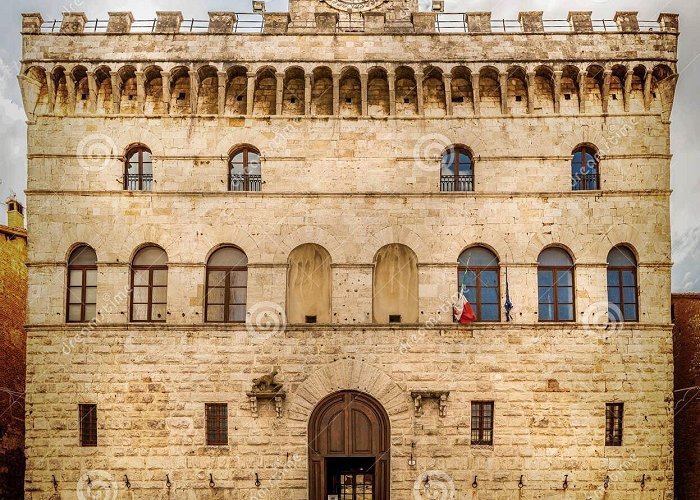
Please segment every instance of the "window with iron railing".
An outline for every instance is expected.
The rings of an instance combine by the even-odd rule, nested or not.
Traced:
[[[206,445],[228,445],[228,415],[226,403],[205,403],[206,429]]]
[[[229,191],[261,191],[262,182],[261,169],[260,154],[258,150],[249,146],[245,146],[235,150],[230,159],[229,164]]]
[[[572,185],[572,190],[576,191],[583,190],[600,190],[600,185],[598,153],[592,146],[582,146],[573,151],[571,167]]]
[[[124,179],[124,189],[131,191],[152,191],[153,178],[151,153],[149,149],[143,146],[137,146],[128,151],[126,157]]]
[[[605,418],[606,422],[605,433],[605,446],[622,446],[623,417],[624,403],[606,403],[606,413]]]
[[[474,191],[474,181],[473,162],[471,154],[464,148],[456,147],[452,147],[443,154],[441,162],[440,191],[445,192],[467,192]]]

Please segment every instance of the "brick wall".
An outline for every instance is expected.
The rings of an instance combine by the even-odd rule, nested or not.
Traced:
[[[26,353],[26,333],[24,329],[26,314],[27,282],[27,270],[26,266],[27,252],[26,236],[20,231],[0,227],[0,498],[16,499],[22,497],[24,469],[24,404]]]
[[[700,500],[700,390],[691,388],[700,386],[700,294],[674,294],[672,298],[675,319],[673,332],[674,340],[674,387],[676,391],[675,436],[675,454],[676,498],[688,500]],[[684,389],[690,390],[680,392]]]

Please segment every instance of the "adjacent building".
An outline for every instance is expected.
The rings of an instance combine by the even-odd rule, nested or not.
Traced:
[[[210,21],[184,21],[180,12],[159,12],[154,22],[135,21],[129,12],[112,12],[104,23],[71,11],[60,22],[45,22],[39,14],[24,14],[20,83],[29,122],[29,279],[26,498],[81,498],[101,487],[122,498],[416,499],[421,498],[673,498],[673,356],[670,292],[670,118],[677,75],[678,17],[670,13],[646,23],[633,12],[618,12],[614,20],[594,23],[590,12],[573,12],[562,22],[545,21],[541,12],[521,12],[518,21],[496,21],[485,11],[457,15],[418,11],[416,0],[290,0],[289,12],[253,14],[210,12]],[[453,321],[460,292],[468,298],[477,320],[466,325]]]
[[[25,464],[24,449],[26,341],[25,329],[27,294],[27,232],[24,225],[24,207],[12,196],[6,201],[8,224],[0,226],[0,498],[21,498],[24,487],[24,470]]]

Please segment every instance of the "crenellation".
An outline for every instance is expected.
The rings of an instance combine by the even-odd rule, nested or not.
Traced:
[[[179,33],[183,19],[182,11],[159,11],[157,14],[157,18],[154,33]]]
[[[109,18],[106,32],[114,34],[126,34],[130,32],[134,17],[131,12],[108,12]]]
[[[592,11],[569,11],[567,19],[571,25],[574,32],[582,32],[584,33],[593,32],[592,15]]]
[[[465,14],[465,21],[467,25],[469,33],[489,33],[492,31],[491,26],[491,12],[469,12]]]

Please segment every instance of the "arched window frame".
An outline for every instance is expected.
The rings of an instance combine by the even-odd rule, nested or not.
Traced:
[[[638,265],[636,257],[633,250],[628,245],[618,245],[609,252],[607,260],[607,279],[608,303],[615,306],[615,308],[609,306],[608,311],[609,322],[639,322],[639,308]],[[610,264],[610,253],[619,248],[623,248],[631,253],[635,260],[628,265],[624,266]],[[634,304],[630,304],[630,300],[625,300],[625,290],[633,289]],[[633,305],[633,316],[624,312]],[[617,293],[620,300],[614,300],[613,293],[614,289]],[[630,277],[633,284],[630,285]]]
[[[599,153],[596,147],[589,144],[583,144],[575,148],[572,153],[571,166],[572,191],[589,191],[601,189],[600,180],[600,168]],[[575,162],[575,156],[580,153],[581,159],[580,165]],[[593,167],[586,159],[589,154],[593,159]],[[587,172],[592,168],[595,170],[592,174]],[[584,166],[585,161],[585,171],[583,170]]]
[[[260,152],[258,149],[250,145],[243,145],[234,149],[230,155],[228,163],[229,181],[229,191],[250,191],[257,192],[261,191],[262,181],[262,164]],[[249,157],[251,153],[257,155],[258,161],[259,174],[251,173],[251,162]],[[244,173],[234,173],[234,160],[239,154],[243,154],[241,165]]]
[[[440,192],[474,192],[474,158],[472,152],[464,146],[454,145],[444,151],[441,157],[440,170]],[[443,170],[448,163],[450,156],[452,156],[454,163],[453,174],[444,174]],[[460,159],[463,154],[469,158],[469,165],[460,163]]]
[[[124,181],[123,185],[125,191],[151,191],[153,182],[153,170],[152,153],[150,149],[144,145],[136,145],[129,148],[125,156],[124,167]],[[136,156],[136,163],[138,171],[135,173],[129,173],[130,164],[135,163],[131,160]],[[148,155],[147,161],[144,160],[144,154]]]
[[[480,245],[467,248],[461,253],[458,266],[457,283],[458,291],[460,290],[463,283],[465,271],[474,275],[473,280],[468,276],[466,282],[467,289],[466,296],[473,308],[477,322],[501,322],[500,293],[500,263],[496,254],[490,248]],[[462,263],[461,256],[473,249],[482,249],[487,251],[493,255],[494,259],[494,265],[485,266],[469,265]],[[496,289],[496,303],[497,317],[487,319],[483,319],[483,306],[487,304],[493,306],[494,302],[484,302],[484,289]],[[487,273],[494,273],[496,279],[495,286],[484,286],[482,276]]]
[[[247,307],[248,265],[240,266],[216,266],[210,265],[211,258],[219,251],[229,248],[237,249],[245,256],[245,252],[233,245],[226,245],[218,248],[212,253],[207,261],[205,277],[205,290],[204,321],[209,323],[213,322],[220,323],[244,323]],[[219,303],[211,304],[209,298],[210,292],[212,288],[223,288],[224,292],[224,296],[223,303]],[[210,306],[223,306],[223,320],[211,320],[209,310]],[[231,288],[242,289],[246,292],[244,302],[233,302],[231,295]],[[212,287],[210,279],[212,273],[219,273],[224,272],[224,284]],[[241,273],[245,273],[245,285],[232,286],[231,284],[234,273]],[[243,314],[241,319],[230,319],[230,309],[237,307],[243,306]]]
[[[576,306],[575,263],[570,253],[565,249],[558,247],[549,247],[542,250],[538,259],[538,320],[541,322],[575,322]],[[571,262],[571,266],[555,265],[542,265],[539,261],[543,252],[552,248],[560,250],[567,254]],[[560,300],[560,289],[571,288],[571,302],[568,302]],[[549,305],[553,306],[553,313],[551,319],[543,319],[542,308]],[[561,306],[568,306],[571,306],[571,318],[564,318],[560,310]],[[544,293],[548,290],[551,290],[553,302],[543,302]],[[543,277],[547,275],[550,277],[551,285],[547,283],[543,285]],[[566,280],[565,275],[570,274],[570,280]],[[566,281],[570,281],[570,285],[566,284]]]
[[[67,265],[66,320],[67,323],[84,323],[93,320],[96,316],[96,296],[97,274],[97,265],[96,258],[94,264],[77,264],[71,263],[78,252],[88,250],[94,253],[94,249],[87,245],[78,245],[70,254]],[[71,307],[80,304],[80,313],[78,318],[71,318]],[[79,289],[80,297],[80,302],[75,301],[76,297],[71,292],[72,289]]]
[[[148,245],[141,248],[135,253],[131,263],[131,273],[130,282],[131,286],[130,299],[130,321],[138,323],[149,322],[166,322],[167,310],[167,295],[168,269],[167,260],[165,264],[139,265],[134,263],[139,253],[149,248],[156,248],[160,250],[165,254],[167,259],[167,254],[161,247],[154,245]],[[138,305],[146,305],[146,319],[138,319],[134,318],[135,292],[137,288],[147,288],[147,298],[146,302],[139,302]],[[157,288],[164,288],[166,297],[164,302],[155,302],[153,296],[153,291]],[[148,282],[146,285],[137,284],[135,279],[137,272],[147,272]],[[165,277],[164,284],[154,284],[157,271],[165,271]],[[154,318],[154,306],[164,306],[162,318]]]

